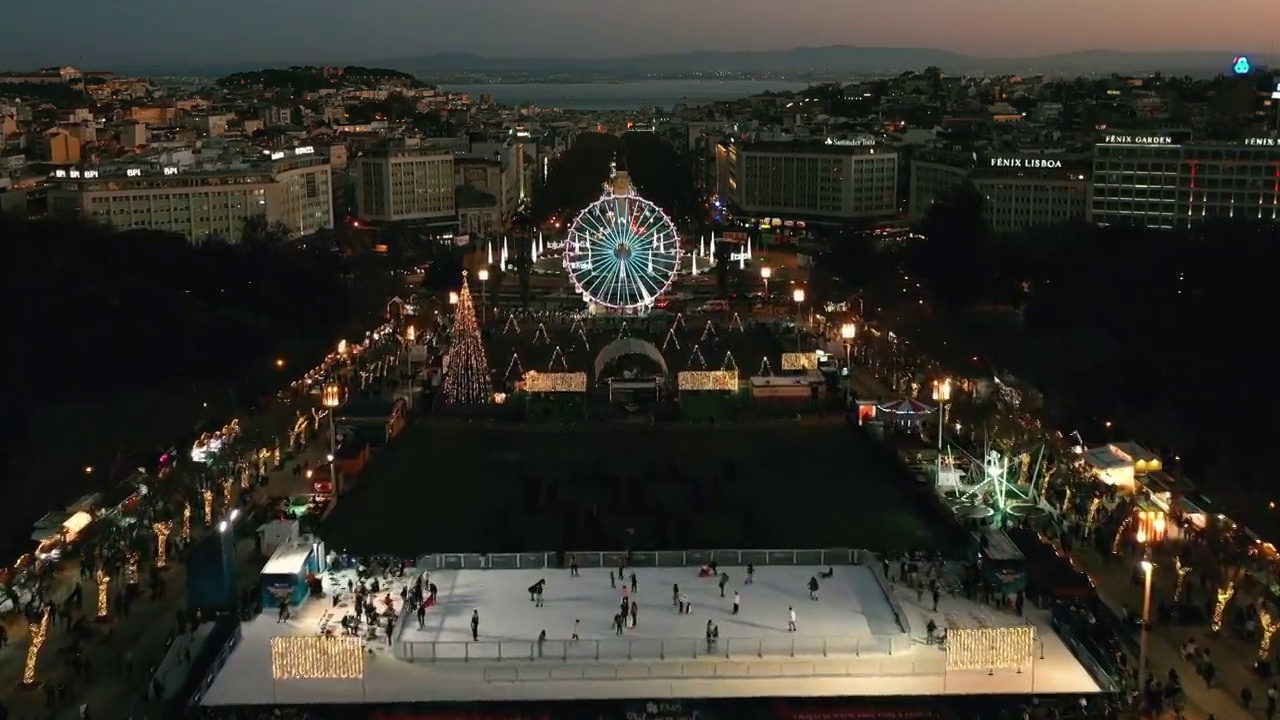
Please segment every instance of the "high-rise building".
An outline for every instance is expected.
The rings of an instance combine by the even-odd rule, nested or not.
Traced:
[[[145,228],[174,232],[196,242],[216,237],[232,242],[240,241],[249,217],[263,216],[269,225],[284,225],[292,238],[302,236],[333,225],[331,173],[327,160],[305,148],[290,153],[276,152],[269,161],[244,167],[199,171],[182,170],[177,167],[134,167],[124,164],[101,168],[56,170],[48,188],[48,206],[51,215],[81,217],[120,229]]]
[[[835,141],[810,143],[791,142],[723,143],[717,147],[717,188],[721,199],[737,212],[748,215],[790,217],[814,221],[841,222],[849,220],[887,218],[896,214],[897,153],[870,141],[847,144]]]
[[[997,232],[1012,232],[1032,228],[1085,220],[1088,213],[1089,188],[1087,156],[1035,152],[995,154],[986,155],[972,152],[948,152],[932,150],[922,152],[911,163],[909,190],[909,220],[914,223],[924,218],[930,206],[966,182],[970,183],[983,199],[983,215],[989,226]]]
[[[1215,218],[1253,219],[1272,222],[1280,220],[1280,138],[1272,136],[1246,138],[1238,142],[1194,142],[1187,131],[1143,133],[1112,131],[1101,137],[1094,150],[1090,214],[1092,221],[1104,224],[1130,224],[1158,228],[1187,228]]]
[[[358,213],[363,218],[377,222],[421,221],[434,222],[450,222],[456,219],[454,159],[453,153],[435,148],[383,148],[355,159],[356,194]]]

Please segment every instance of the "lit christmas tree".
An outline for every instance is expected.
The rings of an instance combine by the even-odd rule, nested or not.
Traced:
[[[449,330],[448,368],[443,381],[443,395],[448,404],[466,405],[485,404],[489,402],[491,389],[488,366],[474,307],[464,271],[463,282],[455,309],[454,321]]]

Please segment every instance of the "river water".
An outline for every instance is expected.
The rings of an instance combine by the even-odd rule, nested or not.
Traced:
[[[774,92],[802,90],[810,84],[804,81],[766,80],[645,80],[619,83],[503,83],[443,85],[444,90],[466,93],[476,100],[483,94],[492,94],[498,103],[513,105],[532,103],[542,107],[592,111],[615,110],[634,110],[658,107],[669,109],[678,103],[696,101],[730,100],[770,91]]]

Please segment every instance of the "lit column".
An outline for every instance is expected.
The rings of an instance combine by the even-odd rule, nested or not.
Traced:
[[[487,319],[486,287],[489,276],[489,269],[481,267],[477,273],[477,277],[481,285],[482,304],[481,311],[481,325],[483,326]]]
[[[342,387],[334,382],[324,387],[322,394],[322,405],[328,409],[330,424],[330,452],[327,457],[330,471],[330,479],[335,495],[340,493],[336,471],[336,409],[342,405]]]
[[[938,405],[938,420],[939,426],[937,430],[938,438],[935,483],[941,482],[941,464],[943,452],[943,438],[946,419],[945,414],[946,404],[950,401],[952,388],[950,378],[941,381],[933,380],[932,389],[932,398]]]
[[[191,535],[191,522],[192,508],[190,502],[186,501],[183,507],[181,533],[181,538],[184,543],[189,542]]]
[[[800,331],[802,306],[805,300],[805,292],[803,288],[796,288],[793,292],[793,299],[797,306],[795,323],[797,336],[797,352],[801,352],[801,333]]]
[[[214,495],[212,489],[206,488],[201,490],[203,517],[205,527],[209,527],[212,525],[213,515]]]
[[[1148,650],[1148,639],[1150,619],[1149,615],[1150,609],[1153,571],[1155,566],[1148,557],[1142,560],[1140,565],[1144,573],[1144,595],[1142,617],[1142,625],[1140,639],[1140,652],[1138,674],[1139,682],[1145,682]],[[1140,541],[1146,539],[1140,536]]]
[[[99,621],[106,621],[109,616],[109,603],[110,577],[104,569],[99,571],[96,578],[97,590],[97,604],[96,619]]]
[[[846,408],[851,400],[852,373],[851,366],[851,345],[856,337],[857,327],[855,323],[844,323],[841,327],[840,331],[844,344],[846,352]]]
[[[152,527],[156,537],[157,545],[157,551],[155,565],[158,569],[166,567],[167,561],[167,540],[172,529],[172,521],[153,522]]]
[[[36,683],[36,674],[38,655],[47,637],[52,621],[53,604],[47,604],[42,611],[39,621],[29,625],[30,640],[25,659],[22,680],[22,685],[26,687],[34,687]]]

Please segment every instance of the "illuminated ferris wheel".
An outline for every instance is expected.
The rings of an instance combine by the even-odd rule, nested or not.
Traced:
[[[636,310],[651,307],[657,299],[673,282],[678,268],[680,245],[677,229],[668,216],[654,204],[639,196],[627,185],[616,190],[607,189],[604,195],[580,212],[570,226],[563,256],[565,268],[577,288],[589,302],[621,310]]]

